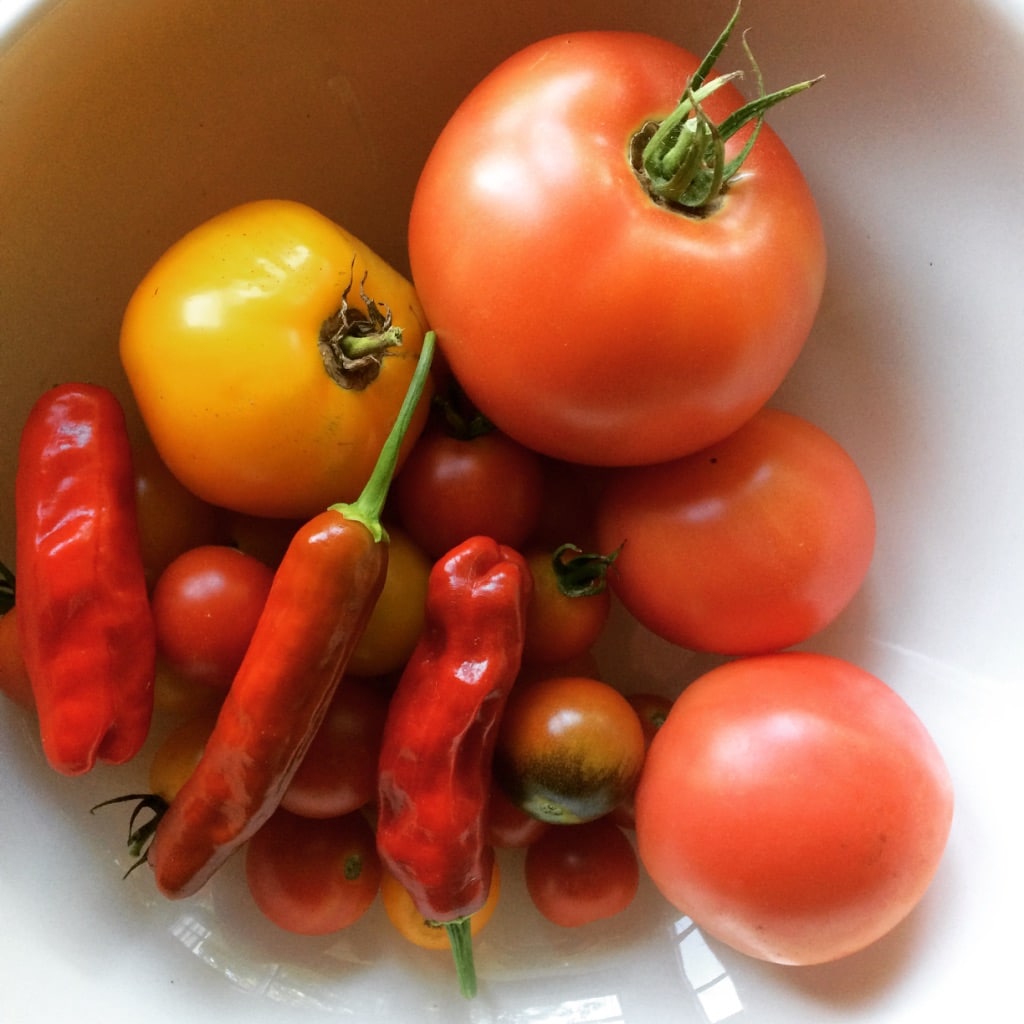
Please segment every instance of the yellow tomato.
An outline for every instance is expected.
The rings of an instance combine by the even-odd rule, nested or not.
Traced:
[[[387,918],[398,933],[411,943],[425,949],[446,950],[450,948],[450,941],[445,926],[426,920],[417,908],[411,896],[398,879],[385,869],[382,874],[380,891]],[[487,901],[484,906],[469,918],[470,930],[473,937],[490,921],[500,897],[500,871],[495,860]]]
[[[160,455],[178,479],[207,502],[243,513],[283,518],[305,518],[336,502],[354,500],[368,477],[405,394],[420,352],[427,321],[411,284],[359,240],[309,207],[291,201],[263,200],[236,207],[199,226],[171,247],[140,282],[125,311],[120,340],[121,359],[143,419]],[[426,393],[402,448],[403,458],[421,431],[430,401]]]
[[[354,676],[382,676],[402,668],[411,654],[423,629],[428,585],[432,562],[407,534],[399,528],[387,525],[390,540],[387,573],[383,589],[364,631],[348,663],[347,670]]]

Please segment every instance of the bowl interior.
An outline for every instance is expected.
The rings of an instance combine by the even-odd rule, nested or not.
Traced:
[[[912,0],[860,0],[834,5],[780,0],[749,4],[741,16],[771,87],[825,72],[823,85],[773,112],[770,120],[797,155],[820,201],[830,247],[830,274],[821,314],[805,353],[774,401],[829,429],[857,459],[876,493],[880,541],[868,583],[838,624],[806,646],[854,659],[896,687],[932,729],[954,772],[959,802],[950,849],[930,893],[904,925],[865,953],[833,965],[795,971],[747,961],[702,936],[646,888],[630,912],[597,933],[544,928],[512,886],[508,916],[479,943],[482,997],[465,1005],[437,961],[396,945],[378,912],[350,935],[309,943],[272,933],[240,896],[236,864],[196,899],[173,905],[157,899],[143,871],[120,881],[121,821],[86,814],[92,803],[125,789],[125,775],[102,770],[85,780],[64,780],[44,771],[31,721],[14,707],[0,706],[2,897],[9,923],[0,944],[12,980],[1,1001],[14,1021],[107,1018],[146,999],[149,1020],[214,1020],[238,1011],[254,1021],[306,1021],[322,1010],[357,1021],[653,1021],[849,1022],[922,1019],[941,1008],[948,1019],[974,1019],[1008,1004],[1012,975],[1007,898],[1022,896],[1016,870],[1021,846],[1002,809],[1023,766],[1015,729],[1021,718],[1024,420],[1019,409],[1023,203],[1024,117],[1013,88],[1024,53],[1022,4],[935,0],[926,19]],[[699,51],[715,37],[733,6],[592,2],[438,5],[425,0],[265,2],[255,14],[250,0],[65,0],[40,3],[7,23],[0,50],[0,290],[3,304],[0,559],[13,561],[12,485],[19,427],[38,392],[63,379],[103,380],[127,397],[116,346],[121,312],[140,275],[173,240],[207,217],[243,200],[278,196],[305,201],[343,224],[404,270],[405,222],[416,176],[433,138],[465,92],[502,58],[533,39],[578,27],[652,31]],[[658,642],[622,618],[603,652],[605,672],[629,688],[678,688],[703,662]]]

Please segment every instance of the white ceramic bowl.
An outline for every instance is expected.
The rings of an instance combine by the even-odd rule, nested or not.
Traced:
[[[472,1004],[459,999],[446,964],[401,946],[377,912],[339,939],[298,942],[272,932],[240,897],[236,869],[184,904],[161,901],[143,870],[122,883],[117,864],[124,823],[120,816],[89,817],[90,803],[125,788],[124,772],[68,781],[43,768],[31,721],[11,705],[0,706],[0,1020],[97,1022],[141,1016],[149,1022],[305,1021],[635,1024],[737,1020],[766,1024],[1006,1020],[1018,1000],[1022,749],[1024,419],[1019,396],[1024,370],[1024,119],[1017,86],[1024,61],[1024,4],[1019,0],[845,0],[748,0],[744,14],[771,87],[824,71],[825,84],[771,114],[818,194],[832,253],[826,296],[813,337],[777,401],[829,429],[858,459],[874,489],[881,521],[877,557],[866,586],[842,620],[808,646],[849,657],[888,680],[922,716],[949,760],[959,799],[948,853],[924,902],[895,932],[861,954],[828,966],[789,970],[746,960],[687,928],[647,888],[621,920],[583,933],[541,927],[511,883],[504,915],[477,944],[482,993]],[[0,3],[0,415],[0,558],[12,558],[11,490],[18,430],[31,401],[50,382],[89,376],[122,387],[115,346],[121,310],[142,272],[171,241],[204,218],[242,200],[273,195],[303,200],[341,221],[404,269],[404,223],[416,175],[433,137],[464,92],[503,57],[534,38],[577,27],[625,27],[653,31],[700,50],[731,14],[731,2],[439,4],[424,0],[52,0]],[[612,658],[643,681],[663,685],[694,670],[679,653],[625,628]]]

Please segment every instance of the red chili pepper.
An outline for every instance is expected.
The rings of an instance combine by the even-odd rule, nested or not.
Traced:
[[[119,765],[137,753],[147,737],[152,715],[155,641],[139,543],[131,451],[123,411],[114,393],[95,384],[64,384],[44,393],[32,408],[22,432],[15,486],[17,594],[17,621],[19,638],[37,709],[44,752],[51,766],[73,776],[91,770],[97,759]]]
[[[426,380],[434,345],[434,334],[427,334],[409,391],[371,477],[359,498],[351,505],[334,505],[298,530],[275,574],[265,608],[197,767],[158,821],[147,855],[159,889],[170,898],[183,897],[196,892],[226,859],[264,823],[278,805],[320,723],[383,587],[388,561],[387,537],[379,521],[401,443]],[[149,838],[146,826],[130,838],[133,843]]]
[[[487,901],[494,856],[487,839],[486,813],[491,787],[491,766],[501,713],[519,669],[525,633],[526,608],[533,582],[525,560],[515,551],[488,538],[478,537],[466,541],[434,564],[429,581],[424,632],[403,673],[389,708],[379,762],[378,851],[391,872],[403,883],[424,919],[447,927],[464,995],[474,995],[476,986],[468,918]]]

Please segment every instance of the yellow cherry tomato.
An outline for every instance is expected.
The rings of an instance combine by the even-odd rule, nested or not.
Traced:
[[[433,562],[402,529],[388,525],[389,553],[386,581],[368,623],[348,663],[347,672],[360,676],[382,676],[402,668],[411,654],[423,629],[429,576]]]
[[[263,200],[238,206],[200,225],[171,247],[141,281],[127,305],[120,337],[121,359],[145,425],[164,462],[185,486],[209,503],[243,513],[282,518],[305,518],[336,502],[355,500],[370,473],[413,375],[427,322],[411,283],[354,236],[309,207],[285,200]],[[400,459],[410,450],[421,431],[431,397],[427,391],[405,440]]]
[[[450,942],[445,926],[426,920],[417,908],[411,896],[398,879],[385,869],[382,874],[380,890],[383,906],[389,921],[398,933],[409,942],[424,949],[450,950]],[[487,900],[483,907],[469,918],[471,935],[475,936],[491,919],[500,897],[500,873],[497,861],[495,861]]]

